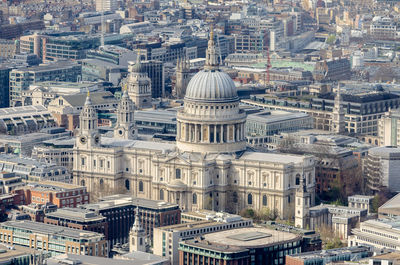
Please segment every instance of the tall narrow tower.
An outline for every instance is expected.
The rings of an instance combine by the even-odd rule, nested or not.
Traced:
[[[98,119],[97,115],[96,110],[93,105],[90,97],[90,93],[88,91],[86,100],[82,111],[79,118],[80,120],[80,124],[79,133],[77,138],[77,146],[87,147],[92,146],[99,144],[100,140],[100,135],[99,135],[97,126],[98,124]]]
[[[189,82],[190,66],[189,61],[185,58],[181,59],[178,59],[176,70],[176,80],[175,89],[177,98],[182,98],[184,97],[186,92],[186,88]]]
[[[333,111],[332,116],[332,126],[331,131],[338,134],[342,134],[345,133],[345,113],[342,104],[342,98],[340,92],[340,84],[338,84],[337,93],[335,98]]]
[[[134,119],[134,111],[135,105],[129,97],[127,89],[125,89],[122,96],[121,100],[118,106],[117,113],[117,123],[114,129],[114,138],[131,139],[137,139],[137,132]]]
[[[128,92],[129,96],[135,104],[138,109],[151,107],[151,80],[148,76],[147,72],[146,72],[144,67],[141,63],[139,54],[136,63],[134,64],[130,62],[128,67],[129,73],[127,80]]]
[[[135,216],[135,220],[134,224],[131,229],[129,235],[129,250],[130,252],[135,251],[139,251],[146,252],[146,244],[145,240],[146,236],[145,230],[141,227],[139,216],[139,208],[137,207]]]
[[[307,190],[306,183],[304,177],[300,180],[300,184],[296,191],[295,198],[295,226],[298,227],[303,228],[307,228],[308,223],[309,219],[309,209],[311,201],[310,198],[310,194]]]

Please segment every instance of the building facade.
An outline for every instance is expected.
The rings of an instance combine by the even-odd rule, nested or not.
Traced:
[[[217,210],[236,212],[244,208],[260,209],[265,208],[276,209],[284,219],[294,210],[294,196],[296,188],[296,179],[302,175],[306,178],[307,188],[311,195],[311,205],[314,205],[315,166],[313,157],[282,154],[260,153],[246,150],[245,127],[246,113],[240,107],[235,85],[230,77],[219,69],[216,48],[212,38],[208,47],[206,69],[196,74],[189,83],[186,93],[184,107],[177,112],[177,144],[136,140],[128,140],[99,136],[97,128],[97,117],[89,96],[80,117],[80,129],[74,149],[74,182],[88,187],[89,191],[98,192],[106,191],[100,186],[107,187],[107,193],[119,190],[127,191],[137,197],[167,201],[178,204],[183,210],[196,210],[205,208]]]
[[[99,233],[86,231],[84,232],[76,229],[61,227],[53,225],[30,221],[8,221],[6,222],[0,223],[0,242],[6,244],[29,247],[41,251],[48,251],[54,255],[59,254],[70,253],[104,257],[108,256],[107,243],[103,235]]]

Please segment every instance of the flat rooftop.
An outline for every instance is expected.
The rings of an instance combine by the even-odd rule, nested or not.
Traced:
[[[137,204],[140,208],[157,209],[161,209],[178,208],[178,205],[167,202],[133,197],[129,195],[121,194],[113,195],[101,198],[99,202],[83,205],[82,204],[81,208],[101,210],[126,205],[133,205],[137,206]]]
[[[99,215],[92,211],[80,208],[59,208],[61,209],[57,209],[57,211],[49,213],[46,214],[46,217],[50,217],[59,218],[77,221],[84,222],[104,221],[106,218],[100,215]]]
[[[357,246],[353,247],[349,247],[326,250],[323,250],[308,252],[290,255],[291,257],[295,257],[301,259],[301,260],[320,259],[328,258],[334,256],[346,254],[352,254],[352,253],[356,254],[356,253],[369,251],[369,247],[361,246]]]
[[[300,236],[295,234],[270,229],[261,227],[251,227],[247,228],[242,228],[229,230],[207,234],[204,235],[205,240],[212,244],[223,245],[235,246],[240,247],[257,247],[273,245],[279,243],[300,239]]]
[[[7,227],[17,228],[22,230],[29,231],[32,233],[44,234],[62,237],[65,237],[79,239],[85,239],[102,238],[105,236],[99,233],[83,230],[74,229],[60,226],[30,221],[25,220],[21,221],[8,221],[0,223],[0,227],[4,229]]]

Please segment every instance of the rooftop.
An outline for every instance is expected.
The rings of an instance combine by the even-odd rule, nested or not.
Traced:
[[[351,247],[341,248],[326,250],[315,251],[302,253],[290,255],[291,257],[295,257],[302,260],[323,259],[328,259],[333,256],[341,255],[346,254],[354,254],[362,252],[366,252],[369,251],[369,248],[364,246],[354,246],[356,247]]]
[[[67,68],[73,67],[77,67],[80,66],[76,63],[71,61],[63,60],[62,60],[53,63],[47,64],[43,64],[36,66],[20,68],[12,70],[12,72],[36,72],[36,73],[40,72],[44,72],[57,70]]]
[[[204,235],[205,240],[212,244],[221,245],[225,245],[241,247],[257,247],[273,245],[279,243],[300,239],[300,236],[290,233],[274,230],[266,228],[254,227],[247,228],[234,229],[218,232],[207,234]]]
[[[106,219],[102,216],[95,213],[95,212],[80,208],[59,208],[61,209],[57,209],[57,211],[46,214],[46,217],[63,218],[70,220],[78,221],[82,222],[95,221],[101,221]]]
[[[75,229],[54,225],[24,220],[22,221],[8,221],[0,223],[0,227],[4,229],[13,228],[20,229],[29,233],[33,233],[44,234],[55,236],[72,238],[80,240],[81,239],[85,239],[104,238],[104,235],[94,232]]]
[[[98,203],[93,203],[79,206],[82,208],[96,210],[101,210],[115,207],[125,205],[138,205],[142,208],[155,209],[161,209],[178,208],[178,205],[167,202],[162,201],[152,200],[141,198],[136,198],[129,195],[121,194],[116,194],[118,195],[113,195],[101,198]]]

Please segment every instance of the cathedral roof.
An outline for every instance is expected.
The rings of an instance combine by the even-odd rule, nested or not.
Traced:
[[[186,99],[198,101],[216,102],[227,101],[236,101],[239,99],[237,93],[236,87],[233,81],[228,74],[225,73],[218,69],[213,69],[211,70],[205,70],[201,71],[194,76],[190,81],[187,87],[185,98]]]

